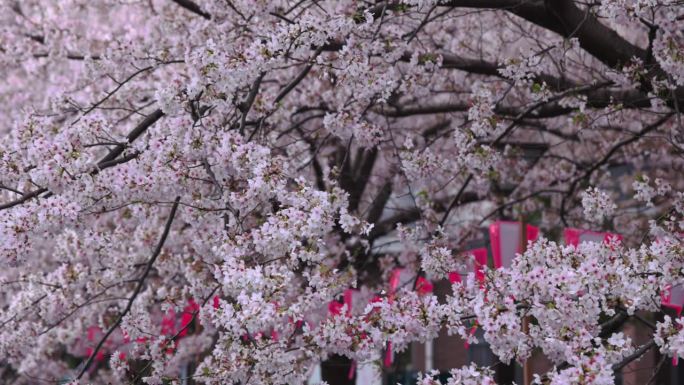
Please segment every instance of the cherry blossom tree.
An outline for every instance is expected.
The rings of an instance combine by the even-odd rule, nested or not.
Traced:
[[[684,9],[678,0],[406,0],[402,1],[318,0],[4,0],[0,6],[0,292],[0,383],[301,384],[315,363],[337,355],[356,362],[379,361],[383,351],[405,349],[411,342],[431,340],[443,329],[472,342],[471,326],[479,327],[499,360],[523,362],[537,349],[556,365],[533,380],[542,384],[613,384],[616,371],[655,348],[666,357],[684,357],[684,318],[662,314],[661,294],[684,283],[684,126]],[[452,284],[452,293],[441,299],[417,283],[442,279],[473,264],[463,251],[482,235],[481,228],[495,218],[523,219],[542,228],[540,237],[504,268],[484,267],[482,280],[473,272]],[[623,240],[565,246],[557,236],[566,226],[621,233]],[[453,369],[449,384],[493,384],[493,369],[472,365]],[[639,346],[619,330],[622,322],[639,316],[653,338]],[[411,276],[391,291],[387,283],[397,267]],[[351,287],[358,301],[328,306]],[[419,379],[422,385],[437,383],[430,372]],[[654,323],[642,319],[645,312],[661,314]]]

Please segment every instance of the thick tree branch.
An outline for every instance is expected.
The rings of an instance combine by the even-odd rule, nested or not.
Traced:
[[[39,189],[32,191],[13,201],[0,205],[0,210],[2,210],[16,206],[34,198],[48,191],[46,188],[39,188]]]
[[[617,371],[623,368],[631,362],[639,358],[649,350],[655,346],[656,346],[655,341],[653,339],[641,346],[633,353],[625,358],[620,362],[613,365],[612,370]]]
[[[557,0],[553,1],[533,0],[453,0],[440,3],[444,6],[475,8],[485,8],[506,10],[530,22],[568,38],[577,37],[582,48],[612,68],[618,68],[627,63],[634,57],[646,59],[646,51],[630,43],[614,31],[604,25],[588,10],[578,8],[572,0]]]
[[[150,114],[131,131],[127,136],[127,143],[129,144],[136,140],[139,137],[150,127],[164,115],[161,109],[157,109]],[[123,153],[126,148],[126,145],[117,145],[104,157],[98,163],[98,168],[100,168],[99,165],[113,160]]]
[[[378,151],[377,147],[369,150],[360,150],[356,163],[351,169],[358,171],[351,176],[351,180],[345,180],[349,183],[345,187],[349,194],[349,210],[353,211],[357,209],[362,195],[365,190],[377,157]]]
[[[241,121],[239,129],[241,135],[244,135],[244,128],[246,124],[246,119],[248,114],[251,109],[254,102],[259,91],[260,86],[264,76],[265,76],[265,72],[261,72],[254,81],[252,85],[245,101],[239,104],[238,109],[242,112]]]
[[[622,326],[627,320],[629,318],[628,314],[624,311],[619,311],[617,314],[607,321],[601,324],[601,330],[598,336],[603,339],[610,337],[614,333],[619,331]]]
[[[392,185],[391,180],[384,183],[377,196],[371,204],[366,218],[367,222],[373,224],[377,222],[381,216],[388,201],[391,195],[392,189]]]
[[[582,87],[575,87],[576,93],[587,96],[587,107],[598,109],[620,103],[625,109],[642,108],[647,108],[651,106],[651,101],[648,96],[636,90],[621,90],[597,89],[592,85]],[[390,117],[406,117],[420,115],[428,115],[461,112],[467,111],[471,106],[465,102],[454,102],[452,103],[442,103],[394,106],[377,110],[380,114]],[[575,108],[568,107],[555,102],[541,106],[525,116],[529,118],[538,119],[557,117],[571,113]],[[521,114],[521,107],[509,106],[496,106],[494,111],[498,114],[505,116],[515,116]],[[568,96],[568,91],[562,94]],[[611,84],[603,83],[606,87]]]
[[[208,20],[211,20],[211,15],[200,8],[197,4],[190,0],[170,0],[175,3],[181,7],[187,10]]]
[[[443,6],[506,10],[532,23],[556,33],[566,38],[577,38],[581,48],[608,66],[618,70],[631,62],[634,57],[649,63],[649,51],[629,42],[615,31],[601,23],[593,13],[590,7],[585,9],[578,7],[573,0],[452,0],[439,3]],[[665,81],[665,71],[657,65],[653,65],[642,83],[643,92],[648,92],[652,90],[650,82],[654,77]],[[675,101],[684,100],[684,87],[678,87],[667,102],[671,107]]]
[[[311,59],[310,63],[305,66],[305,67],[298,75],[293,81],[288,84],[279,92],[274,101],[277,104],[289,94],[308,74],[313,67],[315,61],[319,54],[322,52],[323,48],[319,47],[316,51]]]

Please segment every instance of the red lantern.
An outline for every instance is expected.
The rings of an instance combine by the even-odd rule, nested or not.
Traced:
[[[564,237],[566,245],[571,245],[576,246],[582,242],[604,242],[608,243],[612,240],[622,240],[622,236],[619,234],[607,232],[597,232],[588,230],[584,230],[575,228],[568,228],[564,230]]]
[[[521,235],[521,223],[509,221],[498,221],[490,225],[490,235],[493,258],[495,268],[510,267],[516,254],[522,252]],[[539,228],[528,224],[526,227],[526,241],[534,241],[538,238],[539,232]]]
[[[487,264],[487,248],[476,248],[478,249],[473,249],[466,252],[466,253],[472,255],[474,260],[472,264],[473,271],[475,272],[476,278],[481,284],[484,280],[484,268]],[[456,282],[462,282],[462,276],[465,277],[468,273],[456,272],[449,272],[449,280],[452,284]]]
[[[415,279],[415,289],[419,295],[423,295],[431,293],[433,290],[433,286],[430,281],[421,276],[417,277],[409,271],[401,268],[396,268],[392,273],[389,284],[388,302],[392,303],[398,289],[407,285]],[[393,360],[393,354],[392,343],[388,342],[383,364],[387,367],[391,367]]]
[[[662,306],[670,308],[675,310],[678,316],[681,315],[682,311],[684,307],[684,285],[677,285],[673,286],[668,286],[661,295],[661,300]]]
[[[684,307],[684,285],[679,284],[681,285],[669,286],[661,293],[661,302],[662,306],[673,309],[675,310],[678,317],[680,316]],[[678,357],[676,354],[672,359],[672,365],[677,367],[678,363]]]

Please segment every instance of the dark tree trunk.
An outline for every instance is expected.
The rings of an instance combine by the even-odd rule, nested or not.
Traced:
[[[352,364],[352,361],[346,357],[337,355],[333,355],[327,360],[321,363],[321,371],[322,379],[330,385],[355,385],[356,374],[354,371],[352,378],[348,378]]]

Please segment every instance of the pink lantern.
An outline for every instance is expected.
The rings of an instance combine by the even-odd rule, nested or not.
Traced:
[[[415,288],[419,295],[423,295],[431,293],[433,290],[433,286],[430,281],[421,276],[417,277],[408,270],[400,268],[396,268],[391,274],[389,284],[388,301],[392,303],[399,288],[406,286],[415,281]],[[393,352],[392,343],[388,341],[384,361],[384,366],[389,367],[392,365],[394,353]]]
[[[675,310],[678,316],[681,315],[682,311],[684,307],[684,285],[679,284],[681,285],[669,286],[665,289],[661,295],[661,302],[662,306],[670,308]]]
[[[566,245],[571,245],[576,246],[582,242],[608,242],[612,239],[622,240],[622,236],[619,234],[607,232],[597,232],[588,230],[584,230],[575,228],[568,228],[564,230],[564,237]]]
[[[478,249],[473,249],[466,252],[474,257],[474,261],[472,265],[472,268],[475,273],[478,282],[484,282],[484,268],[487,264],[487,248],[476,248]],[[454,271],[449,273],[449,281],[452,283],[458,282],[462,282],[463,278],[468,274],[466,273]]]
[[[673,309],[677,312],[677,316],[681,315],[684,308],[684,285],[680,284],[681,285],[669,286],[660,294],[661,304],[666,307]],[[656,239],[656,242],[660,242],[660,240]],[[680,236],[684,235],[684,234],[680,233]]]
[[[480,282],[481,286],[484,284],[485,277],[484,272],[484,268],[487,264],[487,248],[478,248],[466,252],[474,257],[472,267],[475,272],[476,279]],[[460,272],[450,272],[449,275],[449,279],[452,284],[456,282],[462,282],[462,276],[468,275]],[[470,329],[470,335],[474,335],[477,329],[477,325],[473,325]],[[469,344],[467,340],[464,344],[465,348],[469,349]]]
[[[352,311],[355,304],[354,299],[359,297],[355,294],[356,290],[349,288],[351,289],[346,289],[343,293],[343,297],[342,302],[335,300],[331,301],[328,306],[329,313],[332,317],[342,315],[342,310],[346,305],[345,315],[348,317],[352,315]],[[354,360],[351,364],[350,368],[348,372],[348,379],[352,379],[356,371],[356,361]]]
[[[335,300],[331,301],[328,306],[329,314],[335,316],[341,314],[343,308],[346,304],[346,309],[345,316],[351,316],[352,312],[353,304],[353,300],[354,294],[353,296],[354,289],[346,289],[343,294],[343,298],[342,302]]]
[[[510,221],[498,221],[490,225],[490,235],[493,258],[495,268],[508,267],[511,265],[516,254],[522,252],[521,237],[521,223]],[[528,224],[526,227],[526,237],[527,241],[534,241],[538,238],[539,232],[539,228]]]
[[[434,288],[432,283],[428,280],[421,276],[419,277],[418,277],[416,281],[415,288],[416,292],[420,295],[425,295],[431,293],[432,293]]]
[[[181,339],[187,335],[190,327],[201,307],[191,297],[186,305],[183,309],[182,313],[177,314],[172,306],[165,314],[157,312],[152,315],[154,320],[160,319],[160,334],[173,339],[173,345],[169,345],[165,347],[165,353],[172,354],[177,348]],[[118,327],[104,342],[95,355],[94,361],[98,363],[103,361],[117,349],[120,355],[119,358],[124,360],[131,349],[131,340],[127,333]],[[106,331],[102,330],[97,326],[90,326],[87,330],[87,334],[86,338],[77,340],[74,349],[77,355],[87,357],[91,356],[99,342],[105,335]],[[147,341],[147,337],[138,337],[135,342],[144,343]],[[216,297],[215,304],[218,304],[218,297]],[[96,370],[94,365],[90,370]]]
[[[680,284],[675,286],[668,285],[665,290],[661,294],[661,306],[668,308],[675,310],[678,317],[681,316],[682,311],[684,308],[684,285]],[[678,366],[678,356],[674,355],[672,359],[672,366]],[[657,243],[661,240],[656,240]],[[680,233],[680,236],[684,235]]]
[[[334,317],[337,316],[342,315],[342,310],[346,305],[345,316],[350,317],[354,311],[358,311],[365,305],[362,301],[362,296],[358,295],[358,290],[352,288],[344,290],[343,295],[342,302],[335,300],[331,301],[328,305],[328,311],[329,315]],[[348,374],[348,379],[352,379],[354,377],[356,370],[356,361],[352,361]],[[372,298],[370,302],[374,302],[377,298]]]
[[[681,285],[669,286],[661,293],[661,302],[662,306],[673,309],[675,310],[678,317],[681,316],[682,311],[684,307],[684,285],[679,284]],[[672,359],[672,366],[678,366],[678,357],[676,354]]]
[[[409,270],[401,268],[395,268],[390,277],[388,297],[390,304],[393,300],[398,290],[403,287],[409,287],[416,290],[420,295],[428,294],[433,291],[433,284],[428,280],[421,276],[417,277],[414,273]]]
[[[665,290],[661,294],[661,302],[662,306],[673,309],[675,310],[677,315],[680,316],[684,307],[684,285],[680,284],[675,286],[668,285]],[[661,238],[654,241],[657,243],[662,242]],[[680,237],[684,238],[684,233],[680,233]]]
[[[395,295],[399,288],[405,287],[412,283],[416,276],[407,269],[399,268],[395,268],[392,273],[390,277],[389,284],[389,289],[388,296],[391,303]]]

